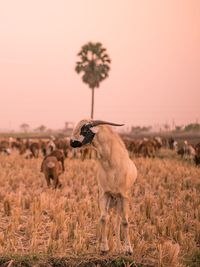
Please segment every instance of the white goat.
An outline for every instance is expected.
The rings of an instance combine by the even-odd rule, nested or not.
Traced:
[[[106,253],[109,250],[107,236],[107,224],[109,208],[116,204],[117,214],[116,232],[117,246],[117,251],[120,253],[121,249],[120,230],[121,222],[124,227],[125,249],[125,253],[132,253],[132,248],[130,242],[128,222],[129,200],[129,194],[137,175],[137,170],[134,164],[130,158],[124,144],[116,132],[115,133],[109,125],[117,126],[121,126],[123,125],[102,121],[81,120],[75,128],[70,142],[72,147],[80,147],[84,145],[91,144],[98,152],[98,174],[97,174],[99,189],[99,203],[101,215],[100,219],[101,227],[101,234],[100,249],[102,253]]]
[[[184,155],[183,155],[185,159],[192,160],[196,159],[195,158],[196,153],[195,148],[191,147],[193,146],[187,143],[189,142],[186,140],[184,141],[183,152],[184,150]]]

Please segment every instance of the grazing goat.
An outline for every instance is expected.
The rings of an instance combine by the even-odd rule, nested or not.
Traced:
[[[60,160],[59,162],[55,156],[47,156],[43,161],[41,167],[41,172],[43,172],[44,173],[48,188],[50,185],[50,180],[52,179],[54,184],[54,188],[61,187],[61,183],[59,181],[59,176],[62,172],[62,166]]]
[[[11,153],[11,147],[9,141],[7,141],[3,140],[5,141],[0,141],[0,153],[6,155],[10,155]]]
[[[200,143],[198,143],[195,147],[196,153],[194,161],[195,161],[196,165],[200,165]]]
[[[33,157],[38,158],[39,154],[40,147],[39,143],[35,142],[34,142],[30,144],[30,150],[33,156]]]
[[[50,153],[56,149],[56,146],[53,140],[51,140],[47,143],[46,150],[46,154],[48,155],[52,154]]]
[[[169,149],[176,151],[178,150],[178,144],[176,140],[175,141],[173,137],[171,137],[168,139]]]
[[[189,142],[185,140],[183,144],[183,146],[182,146],[178,149],[177,154],[181,156],[181,158],[187,160],[194,161],[196,162],[196,160],[195,160],[197,155],[197,152],[196,152],[194,147],[191,145],[187,143]]]
[[[117,217],[116,234],[117,248],[118,252],[121,251],[120,231],[121,221],[124,228],[125,248],[125,253],[132,253],[132,248],[130,243],[128,219],[129,203],[129,194],[137,175],[137,170],[134,164],[130,158],[127,150],[119,135],[112,130],[113,129],[107,125],[119,126],[123,125],[118,124],[101,121],[81,120],[74,129],[70,143],[73,148],[80,147],[84,145],[90,144],[98,151],[98,172],[97,176],[99,188],[99,204],[101,215],[100,219],[101,227],[101,234],[100,249],[103,254],[109,251],[107,236],[108,209],[115,205],[117,210]]]
[[[153,140],[146,140],[142,141],[138,147],[138,153],[145,157],[155,157],[155,155],[156,149],[155,144]]]

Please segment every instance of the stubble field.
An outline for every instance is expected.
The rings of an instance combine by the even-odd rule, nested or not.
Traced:
[[[60,190],[48,189],[43,175],[40,171],[42,156],[38,159],[25,159],[16,152],[10,156],[0,156],[0,251],[2,264],[15,264],[14,255],[33,255],[59,258],[64,257],[82,259],[93,257],[101,258],[98,253],[99,231],[98,187],[95,175],[97,166],[95,160],[65,159],[66,172],[59,177],[63,186]],[[200,169],[191,163],[179,159],[166,150],[162,155],[156,158],[137,158],[133,159],[138,169],[138,178],[132,190],[130,202],[130,235],[133,248],[133,255],[128,261],[124,260],[120,266],[128,266],[132,259],[132,266],[161,266],[165,267],[182,266],[199,266],[200,254]],[[112,258],[115,254],[115,238],[114,234],[115,214],[114,210],[110,213],[108,238],[111,252],[105,257]],[[101,266],[100,262],[92,266]],[[107,262],[104,256],[103,263]]]

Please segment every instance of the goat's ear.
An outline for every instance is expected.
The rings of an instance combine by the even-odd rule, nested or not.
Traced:
[[[90,129],[92,130],[91,131],[96,134],[99,130],[99,128],[98,127],[94,127]]]

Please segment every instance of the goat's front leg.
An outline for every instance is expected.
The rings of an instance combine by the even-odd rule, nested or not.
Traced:
[[[110,202],[110,196],[106,193],[103,192],[100,196],[99,199],[99,203],[101,215],[100,219],[101,229],[101,234],[100,247],[100,251],[103,253],[105,253],[109,251],[107,236],[107,226],[108,214]]]
[[[129,230],[128,216],[129,208],[129,202],[128,198],[124,197],[122,199],[122,223],[124,230],[125,246],[125,252],[128,254],[132,254],[133,251],[132,248],[130,241]]]
[[[50,187],[50,179],[48,175],[49,174],[45,174],[45,178],[47,183],[47,186]]]
[[[65,171],[64,160],[62,158],[62,171],[64,172]]]
[[[54,177],[54,189],[59,188],[61,187],[61,183],[59,182],[59,178],[58,177]]]

